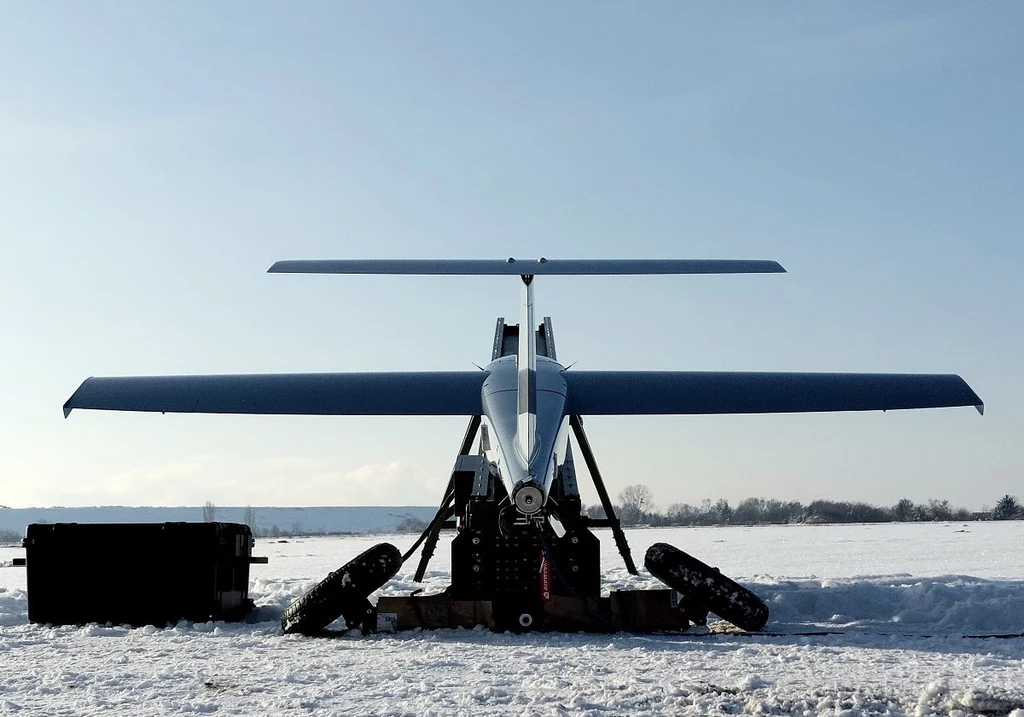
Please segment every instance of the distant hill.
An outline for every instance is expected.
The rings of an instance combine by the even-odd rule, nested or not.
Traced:
[[[321,507],[276,507],[254,506],[250,510],[255,511],[254,529],[258,534],[372,533],[393,531],[402,524],[407,527],[429,522],[437,507],[421,506]],[[92,507],[6,508],[0,508],[0,533],[23,535],[26,526],[31,523],[76,522],[80,523],[181,522],[202,521],[204,507],[151,507],[99,506]],[[246,507],[215,507],[215,520],[227,522],[244,522]]]

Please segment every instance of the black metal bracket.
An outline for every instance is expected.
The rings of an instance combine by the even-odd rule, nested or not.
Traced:
[[[582,418],[577,415],[570,415],[570,425],[582,453],[589,472],[593,480],[606,515],[606,519],[603,523],[611,528],[618,550],[623,559],[629,573],[633,575],[639,574],[634,562],[620,522],[615,513],[614,508],[606,489],[590,445],[582,425]]]

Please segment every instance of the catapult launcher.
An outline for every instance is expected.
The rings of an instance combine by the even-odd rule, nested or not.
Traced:
[[[602,595],[599,540],[592,529],[608,527],[628,571],[638,572],[584,428],[583,417],[598,415],[772,413],[891,410],[984,405],[975,392],[958,375],[569,370],[558,361],[551,318],[536,321],[533,290],[538,277],[554,275],[701,274],[784,273],[778,262],[750,260],[508,260],[325,260],[277,262],[269,273],[488,275],[517,276],[522,298],[518,325],[497,319],[489,363],[481,371],[345,373],[88,378],[64,406],[65,416],[73,409],[245,414],[388,415],[464,415],[470,419],[438,511],[424,533],[404,554],[385,542],[340,568],[286,610],[281,623],[285,630],[314,634],[342,615],[350,628],[393,630],[485,625],[497,630],[636,631],[684,630],[692,624],[705,624],[709,611],[745,630],[760,630],[768,620],[768,608],[752,592],[674,546],[657,543],[646,552],[645,568],[668,586],[659,590],[620,590]],[[453,528],[451,585],[443,594],[380,598],[375,606],[367,599],[423,547],[414,578],[420,583],[444,528]],[[599,495],[605,517],[595,519],[582,513],[574,452],[580,455]]]

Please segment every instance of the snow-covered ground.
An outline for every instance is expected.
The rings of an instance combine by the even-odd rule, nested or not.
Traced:
[[[253,565],[251,594],[259,606],[250,622],[241,624],[181,624],[169,629],[92,626],[52,628],[28,624],[24,568],[0,567],[0,713],[60,715],[214,713],[226,714],[407,715],[449,714],[602,715],[727,713],[816,714],[1024,714],[1024,638],[977,638],[1024,632],[1024,521],[997,523],[665,529],[627,531],[637,562],[652,542],[671,542],[745,583],[769,603],[773,615],[762,637],[714,634],[651,635],[507,634],[460,630],[316,639],[282,635],[277,622],[284,607],[316,582],[370,545],[386,539],[405,550],[413,536],[302,539],[257,543],[256,554],[270,557],[269,565]],[[656,586],[650,575],[628,576],[608,534],[601,534],[606,588]],[[440,545],[427,578],[428,591],[447,585],[448,555]],[[383,592],[400,595],[414,589],[412,560]],[[0,548],[0,566],[23,554],[21,548]]]

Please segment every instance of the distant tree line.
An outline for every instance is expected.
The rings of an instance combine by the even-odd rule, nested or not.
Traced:
[[[622,525],[681,526],[800,524],[910,522],[1024,519],[1024,505],[1014,496],[1007,494],[997,501],[995,508],[974,512],[962,507],[951,506],[948,500],[930,499],[925,503],[916,503],[905,497],[891,507],[871,505],[863,502],[816,500],[809,503],[754,497],[744,499],[734,506],[726,499],[705,499],[697,506],[684,503],[673,503],[663,512],[656,510],[651,490],[644,483],[626,486],[620,493],[614,507]],[[243,521],[250,526],[255,537],[277,538],[316,534],[329,535],[343,535],[348,533],[326,533],[306,530],[297,522],[290,527],[258,526],[256,510],[246,505]],[[409,514],[399,515],[394,531],[402,533],[419,533],[427,527],[427,522]],[[216,506],[208,500],[201,511],[204,522],[216,520]],[[583,506],[584,513],[596,518],[605,517],[602,505]],[[21,540],[19,534],[9,540]]]
[[[662,512],[655,508],[651,491],[645,484],[629,485],[619,493],[615,509],[620,521],[625,525],[683,526],[851,523],[999,520],[1024,519],[1024,508],[1017,498],[1008,494],[999,499],[994,509],[974,512],[962,507],[951,506],[948,500],[930,499],[925,503],[916,503],[905,497],[892,506],[877,506],[862,502],[816,500],[807,504],[797,501],[785,501],[755,497],[744,499],[734,506],[727,499],[706,499],[696,506],[684,503],[674,503]],[[585,512],[592,517],[604,517],[604,510],[599,504],[584,507]]]
[[[400,518],[395,527],[395,532],[400,533],[422,533],[428,526],[428,522],[411,515],[407,515]]]
[[[905,497],[891,507],[877,506],[862,502],[816,500],[806,504],[796,501],[785,501],[755,497],[744,499],[734,506],[727,499],[706,499],[696,506],[684,503],[673,503],[663,512],[656,509],[650,489],[644,484],[633,484],[621,490],[614,508],[623,525],[680,526],[798,524],[906,522],[993,520],[1024,520],[1024,505],[1014,496],[1007,494],[999,499],[994,508],[973,512],[961,507],[951,506],[948,500],[929,499],[926,503],[916,503]],[[306,530],[297,522],[287,527],[257,525],[257,514],[254,508],[246,506],[243,521],[250,526],[254,536],[262,538],[279,538],[314,535],[349,535],[347,531],[327,532]],[[407,514],[397,516],[396,532],[418,533],[427,527],[426,521]],[[0,529],[0,543],[21,542],[23,533]],[[216,521],[216,506],[208,500],[202,508],[202,520],[209,522]],[[602,505],[583,506],[584,513],[595,518],[605,517]]]
[[[330,531],[307,529],[302,527],[298,522],[289,527],[282,527],[275,525],[271,525],[267,527],[257,527],[252,529],[253,536],[257,538],[281,538],[304,537],[329,536],[344,536],[358,534],[352,531]]]
[[[276,524],[267,525],[257,525],[257,510],[251,506],[245,506],[243,513],[243,523],[249,526],[254,537],[263,538],[286,538],[302,536],[327,535],[352,535],[352,531],[317,531],[303,528],[300,522],[296,521],[290,526],[281,527]],[[217,509],[213,501],[206,501],[202,508],[202,522],[215,522],[217,518]]]

